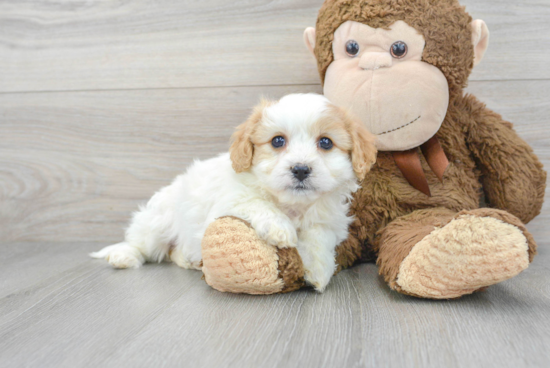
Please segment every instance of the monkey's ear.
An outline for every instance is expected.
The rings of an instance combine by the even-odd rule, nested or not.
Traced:
[[[263,117],[264,109],[272,104],[269,100],[262,99],[259,105],[254,108],[253,112],[247,120],[236,128],[236,130],[232,136],[232,143],[229,150],[233,169],[238,173],[246,171],[251,167],[253,162],[254,146],[252,140],[252,136],[255,131],[257,126],[261,121]]]
[[[474,67],[478,65],[481,62],[488,47],[489,41],[489,32],[488,28],[486,24],[483,20],[475,20],[471,22],[472,36],[472,41],[474,49],[475,56],[474,63]]]
[[[316,29],[312,27],[308,27],[304,32],[304,41],[309,51],[315,56],[314,52],[316,41]]]

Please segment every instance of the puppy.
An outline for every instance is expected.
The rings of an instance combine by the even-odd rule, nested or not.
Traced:
[[[358,181],[363,179],[377,158],[373,136],[345,112],[333,105],[324,96],[313,94],[292,94],[276,102],[263,100],[246,122],[239,126],[233,136],[230,152],[205,161],[196,161],[185,174],[177,177],[172,184],[160,190],[134,216],[126,233],[125,242],[107,247],[90,256],[97,258],[106,258],[114,268],[137,268],[145,262],[159,262],[169,259],[185,269],[201,269],[201,241],[207,227],[219,217],[234,216],[249,222],[261,239],[278,248],[296,247],[304,263],[306,281],[322,293],[335,271],[335,247],[348,237],[348,226],[352,220],[348,215],[350,196],[359,188]]]

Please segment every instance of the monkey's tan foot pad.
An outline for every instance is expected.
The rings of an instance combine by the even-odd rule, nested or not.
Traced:
[[[431,232],[415,245],[400,266],[396,282],[396,290],[411,295],[436,299],[449,299],[472,293],[480,289],[514,277],[527,268],[536,251],[536,245],[522,223],[508,212],[490,209],[480,209],[478,210],[461,212],[448,224]]]
[[[258,237],[254,229],[246,222],[240,219],[232,217],[225,217],[217,220],[208,227],[202,242],[203,271],[206,283],[218,291],[225,292],[253,294],[262,295],[289,292],[300,288],[305,285],[304,276],[304,270],[301,258],[295,248],[281,249],[271,246]]]

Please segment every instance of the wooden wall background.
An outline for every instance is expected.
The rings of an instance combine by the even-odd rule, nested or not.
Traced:
[[[85,241],[113,242],[121,239],[131,211],[185,168],[193,158],[205,158],[226,150],[231,130],[244,119],[261,94],[276,98],[291,92],[321,92],[315,63],[301,42],[304,28],[313,25],[322,0],[211,0],[191,1],[153,0],[36,0],[32,1],[0,0],[0,242]],[[491,31],[491,45],[484,61],[472,75],[469,90],[516,125],[517,130],[534,148],[547,166],[550,162],[550,46],[550,0],[462,0],[472,16],[486,21]],[[529,226],[541,243],[550,233],[546,226],[550,216],[550,207],[546,204],[542,215]]]

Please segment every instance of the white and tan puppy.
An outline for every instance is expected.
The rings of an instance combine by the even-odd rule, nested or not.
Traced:
[[[260,237],[270,244],[281,248],[296,247],[304,262],[306,281],[320,291],[324,290],[335,270],[335,247],[347,238],[350,219],[348,212],[351,194],[359,188],[357,181],[363,179],[376,159],[376,152],[373,136],[341,109],[334,106],[324,96],[313,94],[295,94],[286,96],[277,102],[262,101],[247,121],[236,129],[229,153],[204,161],[196,161],[185,174],[177,177],[172,184],[158,191],[144,207],[135,213],[126,234],[125,242],[107,247],[91,255],[96,258],[105,258],[116,268],[137,268],[145,262],[159,262],[170,259],[183,268],[201,269],[201,241],[207,227],[219,217],[234,216],[249,222]]]

